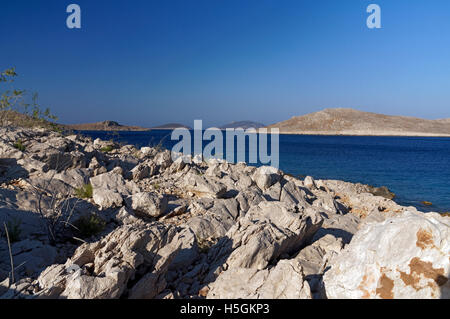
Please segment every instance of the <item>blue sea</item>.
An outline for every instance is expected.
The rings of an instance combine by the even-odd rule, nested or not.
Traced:
[[[368,184],[375,186],[386,186],[397,195],[395,201],[401,205],[414,206],[423,211],[450,212],[450,138],[420,137],[367,137],[343,136],[279,135],[279,149],[280,169],[287,173],[301,177],[309,175],[317,179],[336,179],[350,182]],[[177,141],[171,141],[171,131],[165,130],[155,130],[143,132],[112,132],[84,131],[80,133],[93,138],[110,139],[139,147],[161,145],[169,150]],[[423,201],[432,202],[432,206],[422,205]]]

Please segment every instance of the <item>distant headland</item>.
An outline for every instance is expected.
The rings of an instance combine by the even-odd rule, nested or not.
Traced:
[[[393,116],[367,112],[346,108],[336,108],[334,109],[329,109],[301,116],[295,116],[288,120],[267,126],[267,128],[279,128],[281,134],[325,135],[377,136],[450,136],[450,119],[431,120],[402,116]]]

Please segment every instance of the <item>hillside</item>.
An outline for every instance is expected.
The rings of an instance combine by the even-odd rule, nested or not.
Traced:
[[[280,128],[280,133],[287,134],[307,134],[330,135],[364,135],[387,136],[450,136],[450,119],[428,120],[418,118],[402,116],[392,116],[374,113],[364,112],[352,109],[340,108],[334,109],[326,109],[322,111],[301,116],[297,116],[285,121],[268,126],[268,128]]]
[[[35,118],[27,114],[24,114],[16,111],[10,110],[4,110],[0,112],[0,125],[9,125],[21,127],[26,128],[34,128],[38,127],[43,128],[57,130],[63,130],[64,126],[47,120],[42,118]]]

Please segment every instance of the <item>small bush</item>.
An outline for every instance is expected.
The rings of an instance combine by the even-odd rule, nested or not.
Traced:
[[[153,186],[155,190],[159,190],[160,189],[160,185],[158,183],[154,183]]]
[[[201,253],[207,254],[211,247],[213,246],[214,242],[211,241],[207,239],[203,239],[196,235],[197,245],[200,252]]]
[[[13,144],[14,147],[19,150],[23,152],[24,152],[26,148],[23,144],[21,140],[18,140],[17,142]]]
[[[20,241],[21,229],[21,221],[17,219],[11,219],[13,220],[9,220],[6,224],[6,226],[8,233],[10,242],[12,243]]]
[[[111,152],[114,148],[113,146],[109,145],[107,146],[105,146],[101,148],[101,150],[103,153],[107,153]]]
[[[83,199],[93,198],[93,188],[91,184],[87,184],[79,188],[75,189],[75,193],[76,197]]]
[[[78,219],[74,224],[78,232],[82,238],[88,238],[99,233],[104,230],[105,226],[106,226],[106,222],[96,214],[92,214],[88,216],[84,216]]]

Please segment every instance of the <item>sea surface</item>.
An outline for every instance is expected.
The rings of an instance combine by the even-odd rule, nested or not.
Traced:
[[[317,179],[336,179],[350,182],[367,184],[375,186],[386,186],[397,195],[395,201],[401,205],[408,206],[414,206],[423,211],[450,212],[450,138],[424,137],[366,137],[344,136],[279,135],[279,151],[280,169],[287,173],[301,177],[309,175]],[[165,130],[156,130],[143,132],[116,132],[84,131],[80,133],[93,138],[110,139],[127,144],[132,144],[138,147],[161,145],[166,148],[171,149],[178,141],[171,141],[171,131]],[[423,201],[431,202],[432,206],[423,205]],[[210,142],[205,141],[204,145]]]

